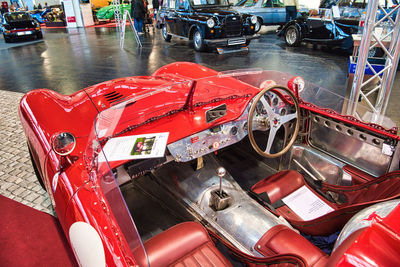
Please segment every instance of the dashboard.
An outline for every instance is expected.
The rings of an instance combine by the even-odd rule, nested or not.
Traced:
[[[182,139],[168,145],[167,148],[176,161],[181,162],[186,162],[236,143],[248,135],[247,122],[248,114],[252,103],[251,101],[243,114],[237,120],[215,126]],[[285,115],[292,108],[276,94],[270,91],[264,95],[264,98],[272,108],[276,114]],[[259,116],[262,117],[268,117],[267,112],[259,100],[256,107],[255,117]],[[261,126],[255,123],[252,130],[266,130],[270,127]]]
[[[224,124],[218,125],[198,133],[192,135],[182,139],[167,146],[168,149],[177,162],[186,162],[215,151],[238,142],[244,138],[247,134],[247,110],[239,119]]]

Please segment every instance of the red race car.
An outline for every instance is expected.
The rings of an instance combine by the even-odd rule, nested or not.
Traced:
[[[254,70],[218,72],[196,64],[180,62],[164,66],[150,76],[121,78],[95,85],[68,96],[44,89],[34,90],[26,94],[21,101],[19,114],[27,139],[34,167],[49,194],[61,224],[78,262],[83,266],[255,266],[261,265],[290,266],[397,266],[400,258],[400,208],[396,199],[400,196],[399,148],[396,128],[385,128],[341,113],[349,102],[321,87],[281,72]],[[370,112],[358,105],[359,118],[371,116]],[[320,250],[325,246],[334,246],[332,251]],[[324,239],[323,245],[315,240]]]

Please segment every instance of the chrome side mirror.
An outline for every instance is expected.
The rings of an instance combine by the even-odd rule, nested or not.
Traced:
[[[52,142],[52,148],[54,152],[58,155],[62,156],[66,156],[70,154],[74,149],[76,145],[76,140],[73,134],[66,132],[65,132],[57,134],[53,139]]]
[[[67,157],[74,149],[76,145],[76,140],[73,134],[67,132],[63,132],[53,136],[52,141],[52,148],[55,153],[60,156],[58,169],[57,172],[59,174],[63,172],[68,166],[72,164],[71,160]]]

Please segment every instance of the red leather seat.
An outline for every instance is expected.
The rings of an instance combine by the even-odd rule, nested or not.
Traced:
[[[333,211],[315,219],[307,221],[303,220],[287,206],[283,203],[280,207],[276,208],[276,213],[283,216],[286,219],[296,228],[304,233],[312,235],[327,235],[335,232],[341,229],[348,220],[357,212],[366,207],[376,203],[400,197],[400,171],[389,173],[364,183],[350,186],[339,186],[322,183],[321,192],[325,194],[336,195],[340,201],[336,203],[328,201],[324,196],[320,194],[306,182],[303,176],[296,171],[290,170],[279,172],[260,181],[252,187],[252,191],[257,194],[266,193],[273,204],[300,188],[300,187],[305,186],[313,192],[320,199],[333,209]]]
[[[221,253],[215,246],[207,232],[201,224],[194,222],[186,222],[177,225],[153,237],[144,243],[144,245],[148,258],[151,267],[180,266],[232,266],[231,264]],[[141,262],[139,266],[146,266],[147,262]]]
[[[266,257],[282,254],[294,254],[303,259],[307,266],[318,267],[325,266],[329,258],[328,255],[315,246],[302,236],[296,232],[285,225],[276,225],[266,232],[257,243],[254,248],[260,253]]]

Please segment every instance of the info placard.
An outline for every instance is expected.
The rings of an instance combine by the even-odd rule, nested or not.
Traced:
[[[286,197],[282,198],[282,201],[301,218],[305,221],[307,221],[315,219],[333,211],[333,208],[328,205],[324,202],[317,196],[308,188],[304,185]]]
[[[114,161],[134,159],[139,159],[152,158],[163,157],[164,155],[169,133],[165,132],[163,133],[159,133],[138,135],[119,137],[113,138],[108,141],[104,147],[103,150],[105,154],[108,161]],[[100,162],[105,161],[104,157],[102,154],[98,157]]]

